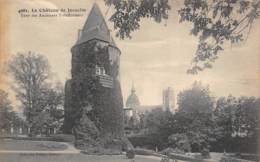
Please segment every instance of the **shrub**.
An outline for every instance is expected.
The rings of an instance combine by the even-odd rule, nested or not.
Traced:
[[[87,148],[89,149],[83,150],[82,149],[81,153],[89,155],[120,155],[123,153],[117,150],[109,149],[108,149],[101,146],[94,146],[92,147]]]
[[[68,142],[73,143],[75,139],[76,138],[72,135],[68,134],[54,134],[56,135],[52,135],[51,138],[52,141],[63,142]]]
[[[154,155],[157,153],[155,151],[146,149],[136,148],[135,150],[135,154],[140,155]]]
[[[134,148],[132,144],[128,139],[129,138],[123,137],[122,140],[123,146],[122,147],[122,151],[134,150]]]
[[[164,155],[169,155],[167,154],[173,153],[184,154],[186,153],[181,150],[177,148],[173,148],[175,149],[169,147],[165,149],[159,152]]]
[[[154,149],[156,147],[160,148],[159,149],[163,147],[160,146],[160,142],[157,141],[159,140],[154,138],[155,135],[143,135],[141,136],[136,136],[128,137],[129,141],[131,142],[134,147],[139,147],[143,148]]]
[[[129,159],[133,159],[135,156],[135,151],[133,150],[128,150],[126,153],[126,157]]]
[[[209,149],[205,148],[201,151],[201,154],[202,158],[210,158],[210,153]]]

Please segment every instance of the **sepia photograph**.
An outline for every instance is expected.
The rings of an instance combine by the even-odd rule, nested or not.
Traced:
[[[0,162],[260,162],[260,123],[259,119],[260,111],[260,0],[73,0],[0,0]]]

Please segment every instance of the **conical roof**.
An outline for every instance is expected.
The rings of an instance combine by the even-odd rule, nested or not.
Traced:
[[[110,43],[110,45],[115,47],[118,48],[115,43],[113,39],[110,35],[110,32],[108,27],[102,14],[100,9],[96,3],[95,2],[88,16],[86,23],[85,23],[80,36],[76,43],[76,45],[86,42],[91,40],[96,39]]]

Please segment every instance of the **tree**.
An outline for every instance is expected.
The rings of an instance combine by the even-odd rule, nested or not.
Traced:
[[[207,113],[207,112],[211,113],[213,109],[214,100],[212,96],[210,95],[209,86],[205,87],[199,82],[194,82],[191,89],[185,90],[179,93],[178,96],[178,102],[177,100],[179,111],[181,111],[193,113]]]
[[[151,144],[153,145],[153,148],[158,147],[159,149],[163,149],[169,146],[168,141],[168,137],[173,133],[172,130],[172,123],[171,125],[173,114],[170,113],[160,108],[156,108],[145,114],[144,119],[145,126],[143,126],[147,129],[149,137],[146,138],[149,139]]]
[[[191,89],[185,90],[179,93],[178,97],[178,101],[179,109],[177,113],[174,116],[173,126],[175,129],[174,133],[185,134],[188,138],[193,151],[202,151],[205,149],[209,149],[209,143],[215,140],[215,135],[212,133],[215,127],[213,115],[213,108],[214,100],[211,95],[208,87],[204,87],[201,83],[195,82]]]
[[[62,84],[58,82],[54,87],[48,86],[50,87],[45,87],[45,89],[43,89],[42,96],[42,107],[44,107],[49,113],[51,118],[52,116],[53,120],[58,121],[63,118],[63,114],[64,96],[64,89]]]
[[[175,140],[176,144],[175,147],[176,147],[181,150],[188,150],[190,149],[186,149],[190,147],[192,151],[198,152],[202,152],[205,149],[209,149],[210,145],[211,142],[216,140],[216,136],[214,132],[215,124],[211,114],[209,113],[205,113],[201,112],[196,114],[189,112],[177,111],[179,112],[175,113],[172,119],[171,124],[171,130],[172,134],[168,137],[169,144],[172,144]],[[188,138],[176,138],[180,136],[187,137]],[[184,146],[185,143],[185,148]]]
[[[24,110],[24,114],[28,123],[30,128],[32,128],[30,133],[34,133],[37,132],[37,125],[40,114],[48,108],[52,111],[61,103],[62,94],[58,94],[52,87],[48,81],[50,78],[50,67],[47,58],[41,55],[30,52],[26,53],[19,53],[13,58],[9,64],[9,70],[13,77],[15,84],[14,89],[16,93],[16,96],[21,103]]]
[[[64,92],[61,84],[59,82],[57,85],[53,87],[50,85],[47,87],[43,88],[41,95],[41,98],[39,102],[39,106],[42,107],[42,111],[38,112],[34,117],[32,124],[32,125],[37,133],[44,133],[48,136],[50,132],[49,130],[52,128],[60,128],[62,124],[62,120],[64,116],[63,108],[64,102]]]
[[[186,134],[184,133],[175,133],[168,137],[168,139],[170,146],[176,149],[178,149],[183,152],[190,152],[191,148],[190,147],[190,143],[188,138]]]
[[[150,133],[158,132],[162,126],[163,125],[165,125],[167,121],[169,114],[169,113],[164,111],[160,108],[156,108],[158,109],[154,109],[146,115],[146,125]]]
[[[5,130],[9,130],[12,122],[12,114],[11,116],[12,108],[11,103],[8,98],[8,94],[3,90],[0,90],[0,129]]]
[[[258,116],[259,106],[260,100],[253,97],[242,97],[236,98],[232,96],[228,96],[228,98],[222,97],[217,100],[216,109],[214,113],[215,114],[216,122],[219,130],[219,135],[217,141],[217,149],[221,149],[221,151],[225,150],[235,152],[233,151],[253,152],[256,148],[256,142],[258,135],[258,121],[259,123]],[[237,148],[237,144],[241,144],[241,147]]]
[[[13,108],[9,99],[8,98],[8,93],[7,93],[3,90],[0,89],[0,129],[3,131],[10,131],[11,127],[18,127],[23,126],[21,125],[25,123],[24,122],[13,110]]]
[[[214,0],[210,1],[206,0],[179,0],[183,4],[178,11],[180,18],[180,23],[184,22],[188,22],[192,24],[191,34],[199,38],[199,41],[191,67],[187,72],[189,73],[196,74],[206,68],[211,68],[213,63],[219,56],[219,51],[223,50],[225,44],[234,43],[238,43],[246,39],[254,22],[260,15],[260,0]],[[116,31],[116,35],[122,39],[127,38],[131,38],[131,32],[139,29],[141,20],[145,18],[152,18],[159,23],[168,19],[169,11],[171,8],[170,4],[168,0],[105,0],[106,5],[114,7],[115,11],[109,19],[114,23],[114,27]]]
[[[254,97],[241,97],[237,99],[238,101],[238,105],[237,109],[235,113],[234,127],[234,131],[238,133],[237,134],[238,136],[251,137],[256,136],[256,131],[258,123],[258,116],[259,102],[259,98],[258,100]]]
[[[231,147],[230,143],[232,142],[232,135],[234,131],[233,128],[235,117],[235,113],[237,106],[237,102],[236,98],[230,95],[226,99],[225,97],[221,97],[217,100],[216,105],[216,109],[214,113],[216,119],[215,121],[218,126],[219,132],[218,140],[217,138],[218,143],[218,147],[222,148],[219,150],[221,151],[227,150],[225,151],[231,150],[230,145]]]
[[[210,94],[209,87],[203,86],[201,83],[195,82],[191,89],[183,90],[178,96],[178,101],[179,109],[174,115],[168,112],[161,109],[155,109],[145,115],[145,119],[146,127],[149,133],[149,137],[152,141],[150,142],[156,145],[159,149],[163,149],[167,147],[173,147],[178,150],[187,151],[193,150],[194,151],[202,151],[205,149],[209,149],[209,145],[211,141],[215,141],[216,139],[214,136],[215,124],[213,116],[213,109],[214,99]]]

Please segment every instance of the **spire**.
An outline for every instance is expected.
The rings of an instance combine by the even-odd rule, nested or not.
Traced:
[[[82,29],[78,39],[76,43],[76,45],[86,42],[90,40],[96,39],[110,43],[111,46],[117,47],[113,39],[110,35],[110,31],[108,27],[102,14],[100,9],[96,3],[94,3],[92,8],[88,16],[87,20]]]
[[[140,107],[140,102],[138,97],[135,93],[136,91],[134,87],[134,83],[132,83],[131,93],[128,97],[126,103],[126,107],[137,108],[139,105]]]
[[[132,84],[131,93],[135,93],[136,91],[134,85],[134,81]]]

